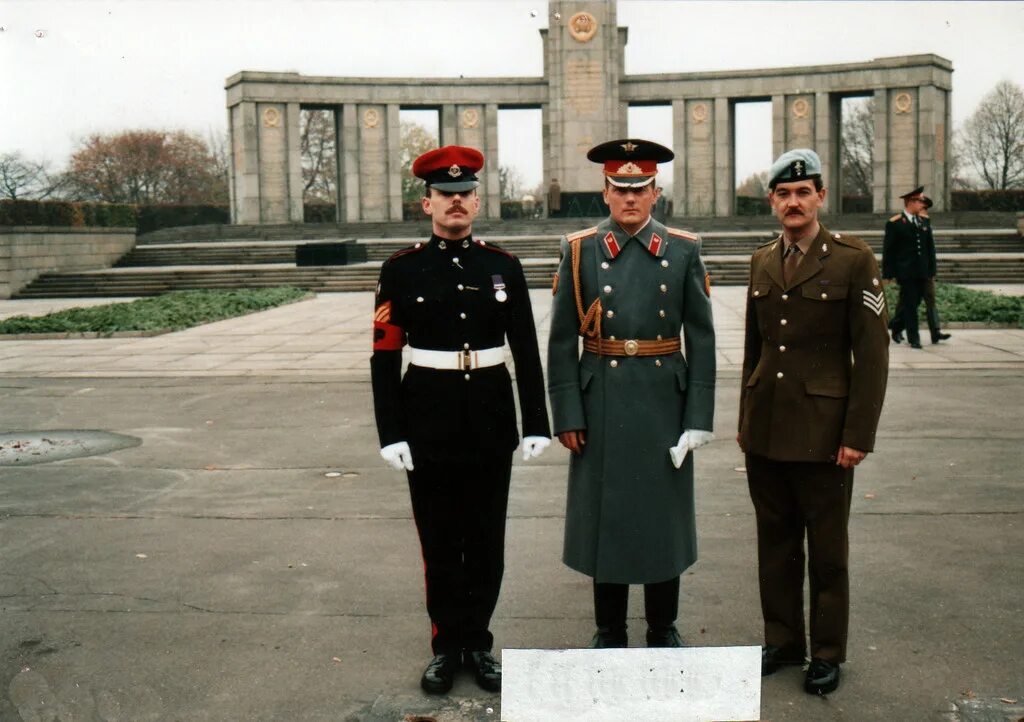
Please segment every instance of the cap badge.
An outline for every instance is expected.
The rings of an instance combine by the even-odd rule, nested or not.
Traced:
[[[448,169],[448,173],[451,177],[456,178],[462,175],[462,169],[456,164],[454,164]]]
[[[632,162],[628,162],[618,167],[616,171],[617,174],[626,175],[637,175],[643,173],[642,169],[636,164]]]
[[[793,171],[796,176],[801,176],[805,175],[805,165],[804,161],[798,160],[793,162]]]
[[[639,146],[631,142],[628,141],[620,146],[628,153],[635,151]]]

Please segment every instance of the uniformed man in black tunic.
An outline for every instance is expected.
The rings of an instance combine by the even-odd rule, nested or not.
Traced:
[[[477,173],[484,165],[483,155],[472,147],[446,146],[417,157],[411,170],[427,184],[421,208],[432,220],[432,238],[396,253],[383,264],[377,289],[371,366],[375,411],[382,456],[397,470],[407,470],[413,510],[424,558],[427,607],[432,626],[433,657],[420,682],[427,693],[442,694],[451,689],[455,673],[464,664],[486,691],[500,690],[501,667],[491,653],[493,638],[489,626],[503,575],[505,521],[513,452],[519,443],[511,378],[506,364],[506,337],[514,362],[522,419],[524,460],[540,455],[550,442],[543,378],[532,310],[522,267],[517,257],[472,237],[472,223],[480,208]],[[409,345],[408,371],[401,377],[402,348]]]
[[[936,276],[936,254],[930,223],[920,215],[926,210],[922,185],[899,197],[904,201],[904,210],[887,221],[884,234],[882,273],[884,279],[895,279],[900,287],[898,314],[891,325],[892,338],[899,343],[905,330],[911,348],[921,349],[918,321],[918,308],[927,288],[928,281]],[[940,340],[937,319],[933,324],[929,316],[929,325],[932,330],[933,344]]]

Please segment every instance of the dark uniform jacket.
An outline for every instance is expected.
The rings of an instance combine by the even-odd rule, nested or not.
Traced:
[[[381,447],[407,440],[414,458],[442,459],[477,454],[510,453],[519,442],[510,374],[505,364],[467,371],[441,370],[410,365],[401,379],[402,347],[407,343],[414,348],[449,351],[478,350],[503,346],[506,338],[514,361],[524,436],[550,436],[535,326],[522,266],[516,257],[480,240],[443,241],[437,237],[396,253],[383,264],[377,289],[373,355],[371,365],[376,418]]]
[[[886,223],[883,250],[883,277],[887,279],[926,279],[936,276],[936,252],[930,222],[926,219],[921,219],[921,226],[916,225],[902,212],[891,217]]]
[[[693,487],[693,453],[675,470],[668,452],[686,429],[712,430],[716,366],[715,341],[707,273],[700,257],[700,237],[651,221],[632,238],[610,219],[595,227],[565,236],[555,286],[548,356],[549,388],[555,431],[587,430],[583,453],[571,457],[563,560],[567,565],[602,582],[641,583],[666,581],[678,575],[697,558]],[[678,351],[657,356],[610,357],[579,349],[579,322],[569,244],[580,244],[579,280],[583,310],[601,300],[600,334],[604,339],[657,341],[683,338],[684,355]]]
[[[751,259],[739,419],[740,444],[744,451],[780,461],[833,461],[840,445],[872,452],[887,381],[889,340],[885,302],[874,253],[863,241],[846,235],[831,234],[823,225],[789,284],[784,284],[782,270],[783,237],[757,248]]]

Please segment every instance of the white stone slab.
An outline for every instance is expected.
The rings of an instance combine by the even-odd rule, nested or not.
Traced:
[[[503,649],[502,656],[503,671],[501,719],[505,722],[565,722],[571,720],[619,722],[627,720],[695,722],[760,720],[760,646],[738,647],[700,647],[673,649],[577,649],[561,650]]]

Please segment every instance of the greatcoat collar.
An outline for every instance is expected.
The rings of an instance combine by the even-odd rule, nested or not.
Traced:
[[[642,245],[652,256],[660,258],[664,255],[667,243],[667,230],[651,216],[645,226],[632,236],[622,229],[620,225],[609,218],[599,225],[597,235],[598,244],[607,259],[613,260],[621,253],[627,242],[634,239]]]

